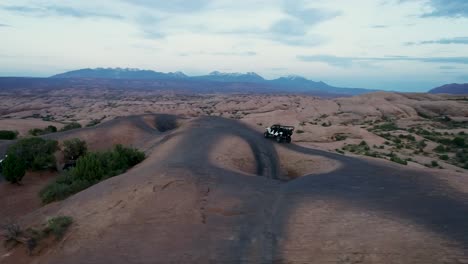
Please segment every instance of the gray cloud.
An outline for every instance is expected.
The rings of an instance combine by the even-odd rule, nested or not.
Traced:
[[[118,15],[78,9],[66,6],[59,6],[53,5],[55,6],[27,7],[29,6],[3,6],[2,9],[12,12],[18,13],[23,15],[40,16],[38,17],[45,16],[64,16],[78,18],[101,18],[118,19],[122,19],[122,17]]]
[[[416,45],[435,44],[463,44],[468,45],[468,37],[457,37],[455,38],[447,38],[435,40],[429,40],[417,42],[408,42],[404,44],[406,45]]]
[[[165,37],[165,35],[161,30],[160,24],[162,20],[161,18],[151,15],[140,15],[136,20],[136,22],[140,28],[143,33],[143,37],[150,39],[160,39]]]
[[[283,9],[285,13],[307,25],[314,25],[319,23],[336,17],[340,15],[339,12],[320,9],[314,8],[309,8],[305,7],[304,1],[300,0],[289,0],[284,2]]]
[[[314,26],[325,21],[332,19],[340,15],[339,12],[307,7],[305,2],[301,0],[289,0],[283,2],[283,11],[288,17],[275,22],[269,29],[268,31],[263,34],[266,38],[288,45],[297,46],[315,46],[324,42],[324,39],[316,35],[308,34],[309,29]]]
[[[155,0],[157,1],[151,0],[123,0],[126,2],[132,4],[137,5],[148,8],[152,8],[160,11],[173,13],[177,13],[192,12],[201,10],[210,4],[211,0],[173,0],[161,1]]]
[[[283,3],[283,10],[289,17],[280,20],[274,23],[270,28],[270,32],[280,35],[291,35],[295,36],[306,35],[308,28],[330,19],[334,18],[340,14],[339,12],[325,10],[313,8],[307,8],[302,0],[290,0]]]
[[[468,64],[468,57],[420,57],[398,56],[374,57],[341,57],[329,55],[298,55],[297,59],[308,62],[320,62],[328,64],[332,66],[341,67],[349,67],[356,63],[382,62],[383,61],[413,61],[431,63],[463,64]]]
[[[5,24],[1,24],[0,22],[0,27],[10,27],[12,26]]]

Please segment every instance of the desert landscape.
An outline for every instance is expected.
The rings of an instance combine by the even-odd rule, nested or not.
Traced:
[[[468,46],[468,0],[355,0],[351,1],[275,0],[180,0],[160,1],[138,0],[74,1],[52,0],[0,0],[0,264],[418,264],[468,264]]]
[[[27,172],[20,186],[1,181],[1,213],[3,220],[13,221],[22,227],[39,227],[51,217],[64,216],[73,218],[73,223],[61,240],[48,240],[28,253],[27,245],[0,249],[1,263],[98,263],[102,262],[123,263],[448,263],[467,262],[468,214],[467,197],[468,188],[466,146],[457,144],[457,137],[466,142],[468,109],[466,96],[379,92],[356,96],[327,99],[297,94],[195,94],[167,91],[104,89],[63,89],[40,91],[24,89],[1,92],[0,128],[18,132],[18,138],[28,138],[37,128],[41,137],[62,142],[75,137],[85,141],[90,151],[106,151],[118,143],[145,152],[146,159],[124,173],[96,184],[64,200],[43,204],[38,193],[62,174],[63,158],[57,158],[57,171]],[[280,143],[263,137],[264,128],[276,123],[295,126],[292,144]],[[0,146],[3,155],[14,141],[4,140]],[[69,123],[83,127],[60,132]],[[47,131],[48,126],[55,126],[58,132]]]

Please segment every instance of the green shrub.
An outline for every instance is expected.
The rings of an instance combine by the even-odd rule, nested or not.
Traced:
[[[301,134],[305,132],[302,130],[297,130],[296,132],[297,134]]]
[[[97,119],[93,119],[95,120],[91,120],[86,126],[87,127],[92,127],[97,125],[101,123],[101,120]]]
[[[392,153],[391,158],[390,160],[396,163],[403,164],[403,165],[407,165],[407,161],[402,159],[395,154],[393,154]]]
[[[67,161],[71,161],[76,160],[87,153],[87,146],[85,141],[75,138],[74,139],[66,140],[63,143],[63,151],[64,157]]]
[[[335,136],[335,140],[338,141],[342,141],[347,139],[348,137],[346,135],[340,134],[336,134]]]
[[[455,146],[463,148],[464,146],[465,148],[465,139],[461,137],[455,137],[452,141],[452,142]]]
[[[2,173],[7,181],[11,182],[12,183],[20,183],[25,174],[26,170],[26,166],[24,160],[19,157],[14,153],[10,153],[12,154],[8,154],[8,155],[2,163]]]
[[[87,180],[78,179],[73,177],[70,173],[71,172],[67,172],[57,178],[56,181],[50,184],[41,190],[39,194],[43,203],[46,204],[56,201],[65,199],[70,196],[83,190],[95,184],[95,182],[91,182]]]
[[[13,140],[17,138],[18,133],[17,131],[1,130],[0,131],[0,140]]]
[[[449,159],[449,156],[447,155],[440,155],[439,157],[440,159],[445,161]]]
[[[58,216],[60,217],[55,217],[48,220],[46,228],[43,231],[46,235],[51,234],[53,234],[57,240],[61,239],[68,229],[71,224],[73,223],[73,219],[71,217],[65,216]]]
[[[132,148],[127,148],[117,144],[111,151],[92,153],[88,153],[80,157],[77,161],[75,167],[61,176],[54,182],[45,187],[40,193],[41,198],[43,203],[48,203],[59,200],[62,200],[99,182],[103,180],[117,175],[123,173],[130,168],[141,162],[145,157],[144,153]]]
[[[439,165],[437,161],[431,161],[431,166],[434,167],[438,167]]]
[[[375,126],[374,129],[376,129],[384,131],[390,131],[397,130],[399,129],[397,125],[393,122],[389,122],[391,123],[387,123],[377,126]]]
[[[54,140],[48,140],[36,137],[32,138],[21,139],[17,142],[9,147],[7,151],[8,156],[13,155],[17,155],[17,157],[24,161],[27,170],[28,169],[39,170],[51,168],[55,168],[55,158],[54,153],[58,147],[58,142]]]
[[[439,153],[443,153],[446,152],[446,148],[442,145],[438,145],[435,149],[434,147],[434,151]]]
[[[29,134],[33,136],[38,136],[53,133],[57,132],[57,128],[54,126],[51,125],[43,129],[41,129],[37,128],[29,130]]]
[[[82,127],[81,124],[80,124],[76,122],[72,122],[72,123],[67,124],[60,130],[63,131],[67,131],[80,128]]]

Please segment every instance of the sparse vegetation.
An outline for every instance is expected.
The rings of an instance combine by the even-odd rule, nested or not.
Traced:
[[[92,127],[97,125],[101,123],[101,120],[97,119],[94,119],[90,121],[86,126],[87,127]]]
[[[78,129],[82,127],[81,124],[80,124],[76,122],[71,122],[73,123],[70,123],[64,126],[60,131],[67,131],[75,129]]]
[[[335,134],[334,139],[337,141],[342,141],[347,139],[347,136],[343,134]]]
[[[101,181],[120,174],[142,161],[145,157],[144,153],[135,149],[123,147],[122,145],[116,145],[113,150],[104,152],[88,153],[77,160],[76,166],[62,175],[54,182],[44,188],[40,193],[43,203],[49,203],[55,201],[64,199]]]
[[[407,165],[407,161],[400,158],[400,157],[393,153],[391,153],[390,156],[390,160],[393,162],[398,163],[403,165]]]
[[[18,224],[10,222],[2,226],[2,232],[4,240],[4,244],[6,247],[13,248],[18,245],[22,244],[26,246],[31,256],[34,250],[43,240],[47,238],[51,235],[53,235],[56,241],[61,239],[67,231],[73,222],[72,218],[68,216],[58,216],[48,220],[45,226],[42,230],[38,230],[34,228],[28,228],[24,231]]]
[[[299,134],[306,133],[302,130],[297,130],[296,133]]]
[[[60,240],[66,232],[71,224],[72,224],[73,220],[71,217],[67,216],[59,216],[50,219],[47,221],[47,225],[43,231],[45,235],[53,234],[56,239],[56,240]]]
[[[28,133],[33,136],[37,136],[44,135],[57,132],[57,128],[54,126],[51,125],[43,129],[41,129],[37,128],[29,130],[29,132]]]
[[[380,125],[374,126],[374,130],[389,131],[397,130],[400,128],[393,122],[388,122],[390,123],[385,123]]]
[[[13,140],[17,138],[18,133],[17,131],[1,130],[0,131],[0,140]]]

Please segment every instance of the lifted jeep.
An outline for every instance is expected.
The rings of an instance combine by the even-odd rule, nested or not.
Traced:
[[[294,127],[290,126],[284,126],[277,124],[276,124],[269,127],[267,127],[265,132],[264,133],[264,137],[267,138],[275,138],[278,143],[280,143],[283,141],[290,143],[291,141],[291,137],[293,133],[294,129]]]

